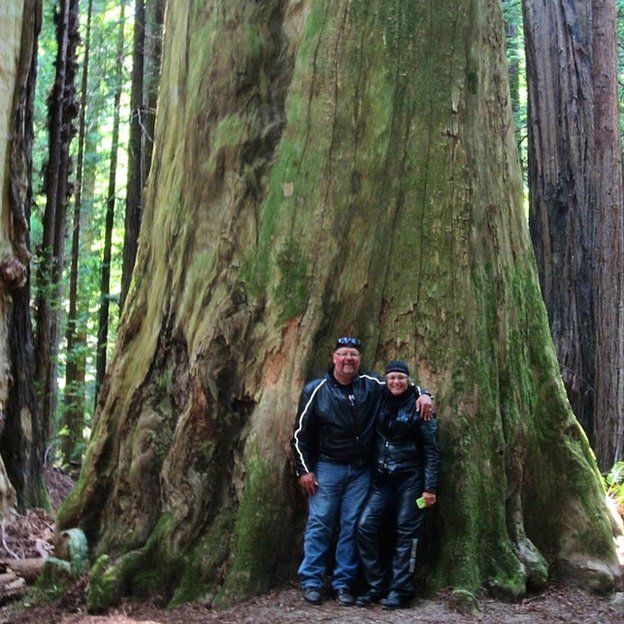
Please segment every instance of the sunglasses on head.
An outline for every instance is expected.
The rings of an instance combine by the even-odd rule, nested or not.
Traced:
[[[362,344],[360,339],[353,337],[341,337],[337,339],[336,344],[337,347],[342,347],[346,346],[355,348],[359,348]]]

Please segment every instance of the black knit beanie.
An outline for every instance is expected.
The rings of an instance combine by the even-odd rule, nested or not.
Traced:
[[[386,375],[392,372],[396,372],[404,374],[409,376],[409,369],[406,363],[400,360],[392,360],[386,367],[385,371]]]

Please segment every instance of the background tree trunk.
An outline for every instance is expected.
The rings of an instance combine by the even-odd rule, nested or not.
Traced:
[[[3,41],[0,63],[3,70],[0,74],[0,214],[0,343],[0,394],[1,430],[0,450],[7,472],[0,458],[0,514],[3,507],[15,505],[15,492],[6,478],[7,473],[17,493],[17,503],[20,508],[44,504],[46,499],[43,475],[43,435],[35,401],[33,382],[34,357],[30,311],[30,260],[29,221],[32,196],[33,99],[36,73],[37,38],[41,25],[41,1],[28,0],[24,2],[9,3],[0,8],[0,32]]]
[[[39,407],[46,439],[51,435],[54,423],[57,395],[57,352],[60,329],[60,303],[66,229],[66,211],[68,198],[71,194],[69,179],[71,163],[69,148],[76,129],[73,122],[79,111],[75,96],[75,79],[78,67],[77,60],[77,47],[80,41],[78,26],[78,0],[61,0],[56,20],[58,46],[55,66],[56,70],[54,86],[49,97],[49,152],[46,170],[46,204],[43,227],[43,238],[37,278],[36,341],[36,363],[35,376],[39,393]]]
[[[123,78],[124,40],[125,0],[121,0],[121,7],[116,61],[115,68],[115,84],[113,122],[111,145],[108,188],[106,207],[105,229],[103,255],[101,267],[100,298],[99,318],[97,340],[96,375],[95,399],[97,404],[97,396],[105,374],[107,357],[109,315],[110,301],[110,286],[112,247],[112,239],[116,193],[116,179],[119,141],[120,105]]]
[[[536,256],[541,288],[549,317],[551,331],[569,400],[573,410],[593,443],[594,438],[595,336],[596,330],[593,307],[594,261],[593,239],[595,194],[593,95],[590,55],[591,49],[591,6],[586,0],[523,0],[527,68],[529,135],[528,179],[530,194],[530,229]]]
[[[606,471],[617,461],[624,459],[624,222],[624,196],[622,186],[622,144],[620,130],[617,87],[618,83],[615,18],[616,18],[615,0],[592,0],[593,20],[593,35],[592,58],[595,107],[595,151],[593,163],[596,187],[595,274],[595,314],[596,328],[595,349],[596,353],[595,394],[595,450],[601,468]]]
[[[66,373],[64,395],[63,423],[68,432],[62,442],[63,457],[66,464],[70,463],[75,450],[82,440],[84,423],[84,356],[82,352],[83,344],[77,337],[79,332],[78,325],[78,266],[80,253],[81,231],[82,189],[86,135],[88,76],[92,11],[93,0],[88,0],[86,22],[86,30],[83,59],[81,83],[77,162],[72,231],[72,239],[69,284],[69,306],[66,333]]]
[[[128,176],[126,196],[125,224],[124,235],[124,252],[121,289],[120,310],[122,310],[129,286],[136,253],[140,223],[141,199],[144,184],[143,171],[142,126],[145,122],[143,101],[144,85],[145,37],[145,4],[143,0],[135,0],[134,7],[134,22],[132,68],[131,97],[131,111],[128,150]]]
[[[617,93],[617,57],[615,39],[615,5],[613,0],[597,2],[589,0],[524,0],[524,10],[529,96],[529,165],[530,221],[543,295],[547,306],[552,333],[569,399],[574,411],[588,434],[601,468],[606,471],[622,454],[624,442],[624,392],[622,374],[624,363],[624,311],[622,265],[622,229],[623,209],[621,147]]]
[[[103,606],[123,593],[159,593],[176,601],[215,595],[223,603],[265,589],[282,573],[292,574],[298,555],[303,515],[286,454],[297,398],[305,380],[326,368],[335,336],[352,331],[364,339],[366,365],[380,367],[390,357],[404,357],[438,396],[444,457],[443,483],[436,524],[434,585],[473,590],[482,585],[511,597],[545,582],[548,560],[558,572],[579,574],[588,585],[611,582],[615,557],[600,478],[586,439],[568,406],[549,332],[521,203],[521,186],[510,109],[499,0],[431,0],[413,3],[284,0],[194,3],[189,0],[169,4],[153,168],[148,185],[134,284],[124,310],[116,355],[102,389],[100,407],[79,484],[60,514],[59,528],[81,524],[100,558],[93,569],[91,605]]]
[[[122,276],[120,306],[121,311],[127,296],[136,256],[141,219],[141,206],[143,189],[151,166],[154,127],[160,69],[164,4],[163,0],[153,0],[146,8],[143,0],[135,0],[135,14],[131,100],[131,115],[129,145],[128,180],[126,202]]]

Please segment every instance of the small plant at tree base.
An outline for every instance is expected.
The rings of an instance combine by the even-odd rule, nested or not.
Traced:
[[[608,495],[615,500],[619,514],[624,518],[624,461],[620,461],[615,463],[605,478],[606,482]]]

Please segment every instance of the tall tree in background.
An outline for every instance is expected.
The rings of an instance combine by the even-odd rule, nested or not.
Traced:
[[[104,242],[101,270],[99,318],[97,340],[96,373],[96,401],[98,392],[103,380],[106,368],[110,301],[110,287],[112,248],[112,240],[116,195],[116,181],[119,141],[120,107],[123,78],[124,42],[125,0],[121,1],[120,8],[120,17],[118,29],[118,39],[114,73],[114,90],[113,123],[110,157],[108,189],[106,204],[106,212]]]
[[[32,181],[33,104],[37,51],[37,38],[41,25],[41,0],[26,0],[26,2],[6,3],[0,7],[0,19],[2,42],[0,58],[0,147],[0,417],[2,422],[0,444],[0,517],[6,506],[15,503],[15,493],[7,479],[2,459],[17,493],[17,503],[20,508],[44,504],[46,497],[43,481],[43,434],[35,400],[33,382],[34,357],[30,307],[30,280],[29,221],[32,198]]]
[[[144,184],[143,169],[142,128],[144,121],[144,107],[143,103],[145,52],[145,0],[135,0],[134,7],[134,27],[133,40],[130,126],[128,148],[128,179],[127,183],[122,277],[120,310],[122,310],[129,286],[136,253],[140,225],[141,203],[141,197]]]
[[[560,572],[578,574],[590,585],[612,580],[615,557],[600,478],[588,443],[568,405],[551,341],[521,203],[521,183],[511,120],[499,0],[440,0],[410,3],[292,0],[197,2],[188,0],[169,4],[153,168],[148,185],[134,284],[127,301],[117,351],[102,389],[97,420],[78,485],[59,516],[59,527],[83,526],[98,558],[91,575],[91,607],[103,606],[126,592],[157,593],[175,602],[212,594],[222,603],[265,589],[285,567],[291,571],[301,524],[286,454],[297,396],[305,379],[324,368],[335,336],[348,331],[363,336],[368,365],[379,366],[393,355],[409,358],[422,382],[436,389],[443,425],[445,488],[438,512],[434,584],[474,590],[482,585],[514,598],[546,581],[548,561]]]
[[[589,0],[523,0],[529,99],[529,155],[530,223],[542,290],[549,316],[551,330],[569,399],[577,417],[583,425],[595,449],[601,468],[608,469],[621,454],[623,405],[618,377],[622,370],[621,266],[622,243],[621,159],[616,92],[615,22],[611,16],[606,26]],[[595,36],[600,27],[603,34]],[[612,33],[609,41],[606,30]]]
[[[43,227],[43,239],[38,259],[36,306],[36,362],[35,377],[38,387],[40,412],[46,437],[50,435],[53,427],[57,400],[57,352],[60,335],[60,303],[66,229],[67,203],[72,190],[69,179],[71,165],[70,144],[76,130],[74,121],[78,113],[78,107],[75,91],[75,80],[78,68],[77,49],[79,42],[78,0],[60,0],[59,10],[56,14],[57,50],[55,66],[55,81],[49,97],[49,150],[45,176],[46,202]]]
[[[84,382],[85,372],[82,340],[78,337],[79,330],[78,325],[78,266],[80,253],[81,229],[82,195],[85,145],[87,132],[86,122],[87,118],[88,78],[93,0],[88,0],[81,81],[78,146],[74,200],[69,286],[69,306],[66,333],[66,373],[64,395],[63,424],[67,431],[62,443],[64,463],[69,463],[77,446],[82,439],[84,423]]]
[[[135,7],[130,132],[128,153],[128,182],[127,186],[120,309],[122,311],[129,287],[136,256],[141,219],[141,203],[143,189],[150,169],[156,104],[160,69],[160,57],[164,0],[153,0],[146,8],[144,0],[135,0]]]
[[[608,470],[614,462],[624,459],[624,215],[624,198],[622,174],[622,144],[619,119],[615,0],[592,0],[592,66],[595,134],[594,155],[596,222],[594,249],[595,257],[595,310],[596,336],[595,413],[596,417],[595,448],[598,460],[604,470]]]

